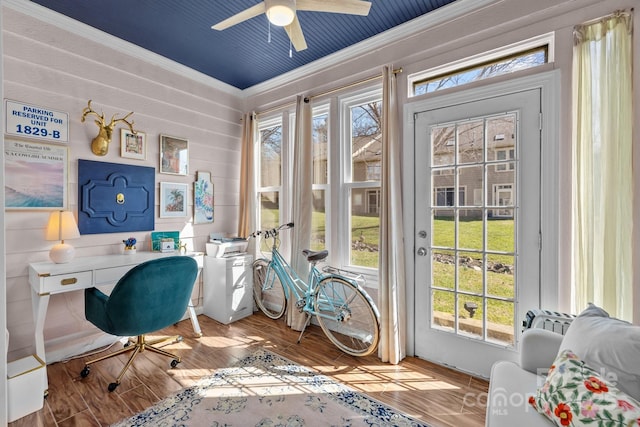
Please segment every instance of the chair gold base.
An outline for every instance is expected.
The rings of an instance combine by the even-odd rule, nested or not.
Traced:
[[[172,358],[171,367],[174,368],[177,364],[181,362],[181,357],[172,353],[166,351],[154,346],[161,343],[170,341],[177,342],[182,340],[181,336],[173,336],[160,338],[147,341],[145,335],[139,335],[136,340],[129,340],[124,348],[104,356],[86,362],[85,366],[80,375],[83,379],[90,374],[90,365],[115,356],[128,352],[133,352],[114,382],[109,384],[108,389],[111,392],[116,389],[125,373],[132,364],[137,355],[146,350]]]

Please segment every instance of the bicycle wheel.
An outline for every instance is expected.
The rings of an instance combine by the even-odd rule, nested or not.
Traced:
[[[254,299],[259,309],[268,317],[272,319],[279,319],[285,312],[287,302],[283,285],[267,259],[258,259],[253,264],[253,287]]]
[[[379,339],[379,322],[377,312],[370,298],[351,282],[338,277],[327,277],[320,282],[314,298],[314,305],[317,320],[327,337],[339,348],[346,353],[355,356],[365,356],[374,352],[377,347]]]

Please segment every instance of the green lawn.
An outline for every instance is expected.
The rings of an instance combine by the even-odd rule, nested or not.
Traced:
[[[355,265],[374,268],[378,267],[379,217],[352,216],[351,249],[351,262]],[[487,235],[490,236],[486,244],[486,250],[499,253],[488,255],[488,261],[513,266],[514,237],[513,220],[505,219],[487,221]],[[443,290],[434,291],[434,310],[448,313],[454,313],[455,263],[433,262],[433,285]],[[469,267],[459,264],[457,268],[458,276],[458,290],[471,295],[459,297],[459,314],[469,316],[462,306],[466,302],[476,302],[479,307],[473,318],[481,319],[485,314],[482,308],[482,300],[472,294],[482,294],[483,288],[482,270],[478,267]],[[478,259],[480,254],[473,252],[483,250],[483,237],[482,220],[459,221],[459,248],[469,250],[459,254]],[[446,219],[436,219],[433,225],[433,236],[434,246],[443,248],[434,250],[434,254],[451,255],[453,252],[445,249],[455,247],[454,221]],[[487,294],[499,298],[514,299],[514,274],[487,272],[486,277]],[[496,299],[488,299],[487,321],[511,326],[513,320],[513,303]],[[325,217],[323,213],[314,212],[312,219],[312,250],[325,249]],[[270,223],[278,219],[277,212],[267,211],[267,217]]]

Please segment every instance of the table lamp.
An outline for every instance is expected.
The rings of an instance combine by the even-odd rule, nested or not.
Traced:
[[[49,219],[46,231],[46,239],[51,241],[60,240],[61,243],[54,245],[50,251],[49,255],[51,260],[55,263],[67,263],[72,260],[75,254],[75,250],[73,246],[64,242],[64,240],[69,239],[79,238],[80,234],[74,217],[72,212],[68,211],[56,211],[51,213]]]

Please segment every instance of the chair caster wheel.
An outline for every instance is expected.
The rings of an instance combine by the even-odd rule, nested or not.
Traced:
[[[110,383],[108,386],[108,390],[109,392],[113,392],[119,385],[119,383],[117,383],[113,382],[115,383]]]
[[[180,361],[176,359],[173,359],[171,362],[171,367],[174,368],[180,363]]]
[[[176,341],[177,342],[181,342],[183,341],[183,337],[181,336],[177,336]]]
[[[87,366],[85,366],[82,370],[80,374],[80,375],[82,378],[86,378],[89,374],[90,372],[90,368]]]

